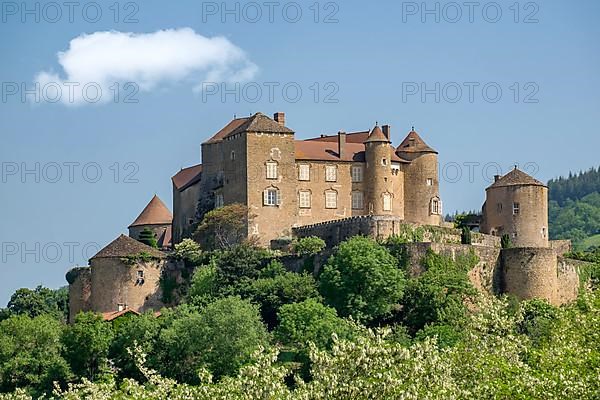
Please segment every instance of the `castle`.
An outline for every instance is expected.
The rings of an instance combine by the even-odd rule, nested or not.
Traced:
[[[443,221],[438,172],[438,153],[426,143],[413,128],[396,148],[392,145],[390,125],[377,125],[369,130],[320,136],[304,140],[296,140],[294,131],[286,126],[284,113],[278,112],[272,119],[261,113],[245,118],[235,118],[201,145],[202,163],[183,169],[173,176],[173,215],[156,195],[129,227],[129,238],[122,235],[92,258],[89,267],[69,271],[71,318],[79,311],[90,310],[106,313],[106,318],[129,309],[137,312],[160,307],[160,277],[169,262],[165,254],[137,241],[142,230],[151,230],[164,251],[189,236],[207,211],[230,204],[239,203],[246,205],[253,218],[248,221],[247,234],[258,238],[261,246],[272,247],[293,237],[319,236],[325,240],[329,248],[354,235],[367,235],[378,239],[400,234],[408,229],[420,229],[425,233],[420,242],[407,245],[415,269],[424,251],[429,249],[455,257],[466,252],[475,252],[481,259],[469,276],[478,289],[494,293],[511,293],[523,299],[539,297],[557,305],[573,300],[579,287],[577,262],[562,257],[570,248],[570,242],[548,240],[548,190],[545,185],[516,168],[504,176],[496,176],[493,184],[487,188],[479,234],[474,232],[471,244],[461,244],[461,233]],[[502,249],[500,239],[503,235],[511,239],[512,247]]]

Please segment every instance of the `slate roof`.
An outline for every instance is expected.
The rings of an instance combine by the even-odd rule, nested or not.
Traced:
[[[413,129],[406,137],[402,142],[396,149],[396,152],[405,153],[438,153],[434,149],[427,145],[423,139]]]
[[[152,225],[171,224],[173,218],[171,213],[164,203],[155,195],[148,204],[136,219],[129,227],[139,226],[144,225]]]
[[[167,257],[163,253],[156,249],[127,236],[121,234],[118,238],[114,240],[92,257],[92,259],[101,258],[120,258],[138,254],[143,252],[155,257],[163,258]]]
[[[514,169],[505,175],[500,178],[490,186],[488,188],[512,186],[532,185],[535,186],[546,186],[545,184],[535,179],[529,175],[515,167]]]
[[[178,191],[182,191],[201,180],[201,174],[203,169],[202,164],[198,164],[193,166],[181,169],[179,172],[172,177],[172,181],[175,187]]]

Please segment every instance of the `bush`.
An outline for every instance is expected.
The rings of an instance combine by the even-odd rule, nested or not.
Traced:
[[[324,240],[318,237],[314,236],[306,237],[293,242],[292,247],[292,251],[299,256],[313,256],[321,252],[325,248],[326,244]]]
[[[212,210],[205,214],[194,235],[194,239],[199,243],[201,243],[203,248],[207,250],[222,250],[231,248],[247,242],[248,240],[248,227],[254,217],[245,205],[236,203]]]
[[[342,243],[325,266],[319,278],[319,288],[327,303],[335,308],[341,316],[351,316],[360,321],[367,321],[389,314],[401,298],[405,283],[404,274],[397,266],[397,260],[382,246],[371,239],[363,237],[354,237]]]
[[[195,266],[200,264],[202,260],[202,251],[199,244],[192,239],[186,238],[180,243],[176,244],[173,252],[173,256],[177,259],[182,260],[187,264],[185,265]]]
[[[158,248],[158,246],[156,238],[154,232],[149,229],[150,228],[146,228],[139,234],[139,238],[138,240],[142,243],[154,248]]]

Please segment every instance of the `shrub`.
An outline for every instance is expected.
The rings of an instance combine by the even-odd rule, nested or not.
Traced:
[[[318,237],[314,236],[306,237],[293,242],[292,247],[292,251],[299,256],[313,256],[321,252],[325,248],[326,244],[324,240]]]

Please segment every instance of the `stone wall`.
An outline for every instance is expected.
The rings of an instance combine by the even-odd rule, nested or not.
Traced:
[[[501,253],[502,271],[502,292],[510,293],[521,299],[531,299],[533,298],[544,299],[553,304],[559,304],[558,287],[559,282],[557,278],[558,272],[556,252],[552,249],[548,248],[511,248],[509,249],[503,249]]]
[[[558,255],[561,256],[572,251],[572,244],[571,240],[550,240],[549,243],[550,247],[555,250]]]
[[[91,269],[88,267],[77,267],[68,272],[67,277],[69,284],[69,323],[73,323],[77,313],[90,310],[90,298],[92,290],[91,285]]]
[[[179,191],[173,184],[173,223],[172,236],[173,244],[179,243],[185,238],[191,236],[194,222],[196,222],[196,215],[197,207],[200,196],[201,183],[200,181],[181,191]]]

